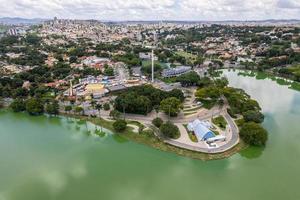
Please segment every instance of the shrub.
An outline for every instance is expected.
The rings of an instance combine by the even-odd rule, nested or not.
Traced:
[[[163,120],[160,118],[156,118],[152,120],[152,124],[157,127],[160,128],[163,123]]]
[[[119,120],[121,119],[118,120],[113,123],[113,127],[117,132],[121,132],[125,130],[127,126],[127,122],[124,120]]]
[[[161,124],[160,130],[163,135],[169,138],[176,139],[180,137],[180,133],[178,127],[173,124],[174,123],[168,122],[166,123],[162,125]]]

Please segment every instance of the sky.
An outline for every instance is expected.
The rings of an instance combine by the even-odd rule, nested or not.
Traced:
[[[276,19],[300,19],[300,0],[0,0],[0,17],[44,18],[48,19],[53,17],[73,19],[86,19],[109,20],[117,21],[134,20],[189,20],[196,21],[207,20],[211,21],[228,20],[253,20]]]

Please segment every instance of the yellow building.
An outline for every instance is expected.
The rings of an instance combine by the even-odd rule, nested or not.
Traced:
[[[88,84],[85,89],[86,89],[86,92],[89,93],[96,93],[100,92],[105,91],[104,86],[103,84]]]

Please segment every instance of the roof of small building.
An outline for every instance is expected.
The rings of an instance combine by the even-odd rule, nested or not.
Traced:
[[[196,136],[198,140],[206,140],[210,138],[215,137],[215,134],[206,127],[201,121],[197,119],[197,120],[194,121],[188,124],[188,127],[189,131],[193,131]]]

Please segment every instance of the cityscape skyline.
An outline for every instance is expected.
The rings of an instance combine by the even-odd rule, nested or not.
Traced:
[[[206,0],[138,0],[112,0],[108,2],[103,0],[94,0],[90,1],[84,0],[68,1],[53,0],[55,1],[43,0],[39,1],[33,0],[12,0],[8,2],[4,2],[4,0],[0,0],[1,5],[5,5],[0,8],[0,17],[38,18],[49,19],[56,16],[60,18],[69,19],[93,19],[107,21],[155,21],[159,20],[203,21],[226,21],[230,20],[245,21],[257,20],[280,19],[300,19],[300,0],[262,0],[248,1],[226,0],[218,0],[214,1]]]

